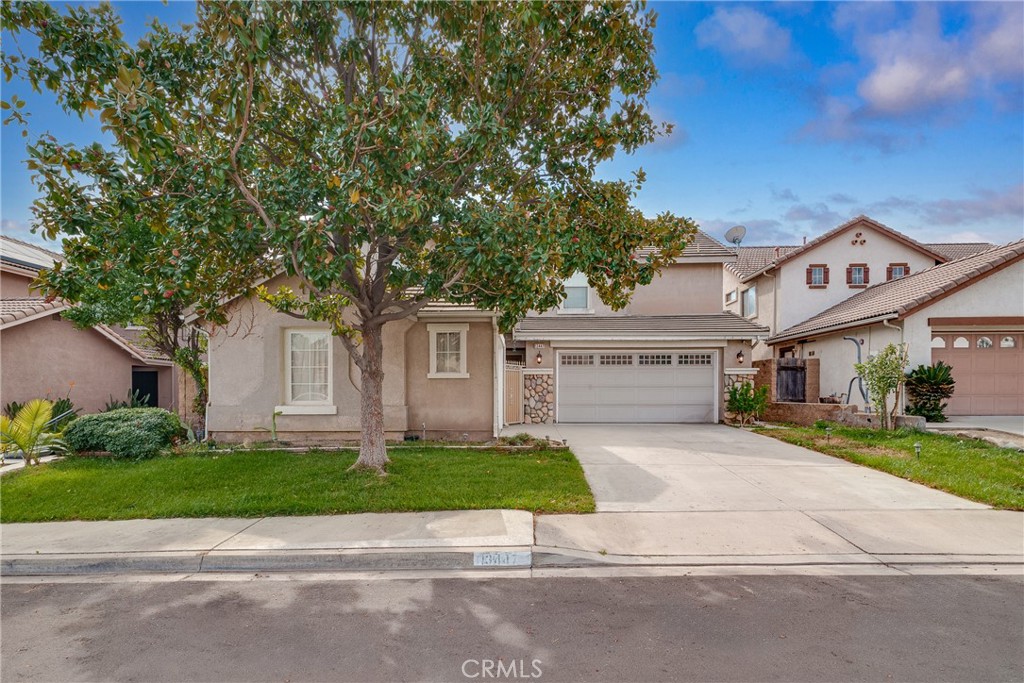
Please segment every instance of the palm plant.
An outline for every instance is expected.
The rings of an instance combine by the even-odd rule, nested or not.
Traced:
[[[0,453],[5,454],[12,451],[21,451],[27,465],[37,464],[41,455],[48,451],[63,452],[66,448],[59,432],[46,431],[53,415],[53,403],[43,399],[34,399],[26,404],[11,418],[5,415],[0,417]]]
[[[947,406],[946,402],[954,392],[955,382],[951,372],[952,368],[941,361],[933,365],[920,365],[908,374],[906,382],[907,395],[910,403],[906,410],[907,414],[922,416],[929,422],[946,422],[944,410]]]

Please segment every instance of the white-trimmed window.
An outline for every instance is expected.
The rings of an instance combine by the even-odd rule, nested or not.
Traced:
[[[756,286],[752,286],[742,292],[742,315],[749,318],[757,315],[757,297]]]
[[[278,406],[282,413],[325,412],[329,408],[333,409],[332,380],[332,336],[329,330],[323,329],[285,329],[285,406]]]
[[[564,288],[567,295],[559,308],[559,312],[566,313],[591,313],[590,302],[590,294],[589,285],[585,274],[578,272],[564,282]]]
[[[428,378],[470,378],[467,369],[467,348],[468,324],[428,324],[429,348],[429,367]]]
[[[730,304],[735,303],[738,299],[738,289],[733,289],[725,293],[725,303]]]

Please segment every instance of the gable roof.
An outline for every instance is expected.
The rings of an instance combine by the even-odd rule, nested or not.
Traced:
[[[527,317],[520,321],[513,330],[513,339],[520,340],[609,340],[622,341],[659,340],[670,341],[720,339],[764,339],[769,329],[729,312],[712,314],[665,316],[592,316],[588,315]]]
[[[764,270],[782,256],[801,247],[795,246],[754,246],[750,247],[739,247],[737,251],[737,260],[733,263],[729,263],[724,266],[743,280]]]
[[[900,318],[917,309],[940,299],[957,288],[967,286],[1005,267],[1024,259],[1024,239],[1016,242],[929,268],[903,278],[882,283],[868,288],[830,308],[768,339],[768,344],[790,341],[879,321]]]
[[[998,245],[982,242],[974,242],[970,243],[928,243],[924,245],[930,249],[947,257],[948,260],[955,260],[991,249]]]
[[[736,256],[735,251],[725,246],[703,231],[698,229],[677,260],[678,261],[702,259],[720,261],[724,259],[733,260]],[[642,257],[655,253],[657,249],[653,247],[645,247],[636,250],[635,256]]]
[[[743,267],[729,268],[739,276],[740,282],[752,280],[761,274],[777,267],[787,261],[839,237],[843,232],[860,223],[877,230],[896,241],[941,263],[950,260],[950,256],[932,247],[936,245],[925,245],[892,228],[885,224],[861,214],[830,230],[799,247],[779,247],[780,253],[778,257],[766,262],[768,252],[759,251],[751,252],[747,257],[751,265]],[[754,250],[774,249],[774,247],[745,247]],[[755,267],[758,262],[765,264],[760,267]],[[965,253],[957,252],[957,254],[966,256],[969,252]],[[741,248],[739,258],[743,258]]]

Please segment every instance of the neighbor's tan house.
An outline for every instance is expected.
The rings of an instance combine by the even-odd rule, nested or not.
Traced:
[[[149,395],[151,404],[173,410],[177,408],[177,390],[172,362],[131,338],[132,331],[103,325],[81,330],[60,315],[71,307],[61,300],[47,301],[30,287],[42,269],[51,267],[63,257],[59,254],[4,235],[0,240],[0,405],[16,402],[23,403],[36,398],[57,399],[68,395],[81,414],[100,412],[111,398],[124,400],[133,389]]]
[[[725,388],[736,378],[749,376],[750,342],[767,337],[768,329],[721,309],[723,265],[735,258],[734,253],[701,232],[693,244],[650,285],[638,289],[627,309],[615,313],[603,305],[583,279],[567,282],[567,299],[557,310],[529,315],[507,336],[500,333],[494,312],[440,303],[425,308],[414,317],[385,326],[385,430],[391,440],[413,435],[429,438],[482,439],[494,437],[506,423],[557,421],[589,422],[717,422],[723,417]],[[209,432],[212,438],[225,441],[266,440],[275,417],[279,438],[292,441],[325,442],[357,438],[359,430],[359,370],[325,324],[300,320],[274,311],[256,299],[237,299],[229,304],[229,319],[246,322],[211,330]],[[290,280],[282,275],[266,284],[271,291]],[[507,356],[526,361],[507,366]]]

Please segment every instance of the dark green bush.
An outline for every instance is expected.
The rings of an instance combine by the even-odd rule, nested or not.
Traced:
[[[177,415],[159,408],[122,408],[107,412],[79,417],[69,425],[64,436],[66,442],[75,452],[107,451],[118,457],[150,457],[163,448],[172,445],[175,440],[184,436],[185,431]]]
[[[907,414],[925,417],[928,422],[946,422],[944,411],[948,404],[947,402],[954,392],[955,382],[952,376],[951,367],[940,361],[934,365],[920,365],[907,375],[906,390],[908,399]]]

